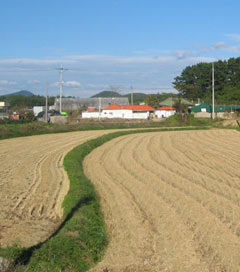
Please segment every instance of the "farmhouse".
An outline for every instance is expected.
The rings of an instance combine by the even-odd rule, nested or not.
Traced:
[[[146,119],[150,118],[151,114],[153,114],[154,110],[155,109],[147,105],[123,105],[113,104],[111,105],[106,107],[101,111],[100,112],[95,108],[89,107],[87,111],[83,112],[82,113],[82,118],[100,118],[98,117],[105,118],[113,118],[134,119]]]
[[[102,117],[102,112],[98,110],[94,107],[88,107],[87,111],[83,111],[82,114],[82,118],[98,118]]]
[[[175,108],[171,106],[163,106],[154,111],[155,116],[157,116],[157,118],[167,118],[175,114],[176,112],[176,108]]]
[[[103,109],[102,114],[103,117],[110,118],[116,118],[135,119],[146,119],[150,118],[151,114],[153,114],[154,110],[155,109],[150,106],[146,105],[121,105],[113,104]]]

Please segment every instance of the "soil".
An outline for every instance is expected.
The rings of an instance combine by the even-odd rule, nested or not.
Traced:
[[[27,247],[32,246],[47,239],[56,229],[61,222],[61,217],[63,213],[61,206],[69,187],[69,181],[63,166],[63,158],[72,148],[88,140],[110,132],[111,131],[90,131],[56,134],[26,137],[4,140],[0,141],[0,148],[1,152],[0,161],[0,171],[1,175],[0,184],[0,245],[3,247],[10,245],[16,244]]]
[[[88,155],[84,161],[85,172],[93,183],[100,197],[100,201],[109,236],[109,245],[103,259],[92,271],[157,271],[185,272],[224,271],[240,271],[240,265],[240,167],[240,133],[234,130],[216,130],[199,131],[157,132],[124,136],[115,139],[96,149]]]

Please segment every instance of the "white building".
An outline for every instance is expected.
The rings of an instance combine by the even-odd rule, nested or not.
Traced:
[[[88,107],[87,111],[83,111],[82,114],[82,118],[97,118],[101,117],[102,112],[98,110],[94,107]]]
[[[82,118],[113,118],[134,119],[148,119],[153,112],[154,112],[154,108],[151,107],[147,105],[121,105],[113,104],[105,108],[100,112],[91,108],[88,108],[88,110],[84,112],[82,112]]]
[[[167,118],[175,114],[176,112],[176,108],[175,108],[171,106],[163,106],[154,111],[154,113],[157,117],[158,118]]]
[[[115,118],[134,119],[148,119],[153,111],[154,113],[154,108],[151,107],[147,105],[121,105],[113,104],[103,109],[102,113],[102,117],[109,118]]]

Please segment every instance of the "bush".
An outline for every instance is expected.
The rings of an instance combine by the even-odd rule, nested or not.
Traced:
[[[200,127],[213,125],[216,120],[214,121],[211,119],[207,119],[195,118],[194,115],[190,114],[176,114],[166,119],[165,124],[168,126],[172,127],[177,126],[195,126]]]

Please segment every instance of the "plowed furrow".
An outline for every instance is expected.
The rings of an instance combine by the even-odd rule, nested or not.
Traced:
[[[83,132],[78,132],[27,137],[0,141],[2,162],[0,165],[1,178],[0,183],[0,219],[0,244],[3,246],[10,245],[16,242],[23,246],[31,246],[45,240],[54,232],[61,222],[62,210],[62,202],[68,190],[69,185],[67,175],[62,167],[65,154],[69,152],[72,148],[88,140],[110,132],[108,131],[87,131]],[[2,155],[7,156],[3,159]]]
[[[238,248],[240,247],[239,230],[240,215],[239,208],[239,190],[232,187],[235,183],[234,177],[240,174],[235,165],[240,149],[236,146],[238,134],[227,131],[222,131],[217,139],[217,130],[212,133],[216,139],[214,143],[206,139],[213,131],[190,131],[192,132],[175,132],[153,133],[126,136],[112,141],[97,149],[88,156],[84,163],[87,174],[93,182],[101,197],[101,203],[108,228],[111,234],[111,239],[105,258],[93,271],[100,271],[104,268],[111,268],[115,271],[155,271],[238,271],[240,267],[240,254]],[[131,245],[139,243],[137,236],[145,233],[143,237],[151,236],[150,243],[146,241],[145,247],[149,248],[144,255],[144,251],[140,246],[138,251]],[[219,155],[222,151],[225,157],[235,158],[227,161],[227,171],[224,167],[224,161]],[[119,246],[125,253],[114,258],[113,252],[119,252]],[[221,166],[220,174],[216,175],[214,166]],[[211,163],[207,164],[206,153],[211,156]],[[219,175],[229,178],[227,183],[224,179],[219,180]],[[140,218],[144,218],[141,228],[138,228]],[[131,214],[131,219],[124,214],[129,214],[131,209],[135,209]],[[217,146],[221,144],[221,138],[225,144],[217,150]],[[196,146],[191,148],[194,137]],[[144,222],[153,227],[150,228],[145,227]],[[231,149],[231,139],[233,139],[233,149]],[[127,257],[135,254],[135,259]],[[230,168],[232,172],[230,176],[228,173]],[[123,237],[119,234],[125,233]],[[125,222],[123,227],[121,222]],[[128,270],[130,266],[132,270]]]

